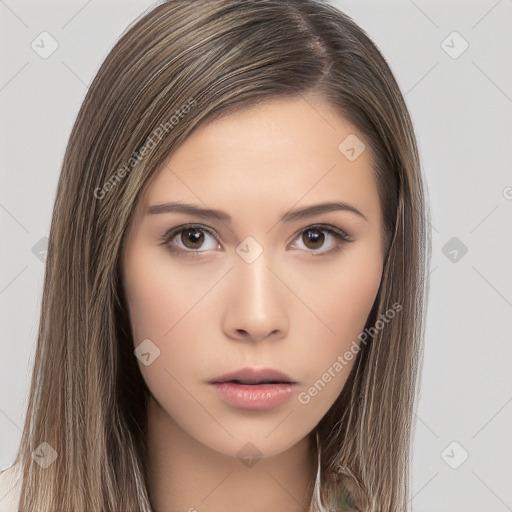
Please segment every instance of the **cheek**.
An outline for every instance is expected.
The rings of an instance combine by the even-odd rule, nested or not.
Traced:
[[[181,320],[194,305],[198,298],[198,293],[193,286],[188,286],[183,273],[171,270],[165,258],[157,257],[141,249],[135,249],[125,263],[125,291],[134,337],[134,344],[139,343],[142,339],[154,337],[159,345],[172,335],[174,330]]]
[[[344,343],[350,342],[349,338],[356,336],[364,327],[366,320],[375,300],[380,284],[383,270],[381,255],[374,243],[359,244],[356,250],[348,249],[338,260],[335,265],[327,266],[317,274],[316,282],[318,285],[307,292],[318,315],[329,328],[323,325],[324,336],[319,339],[325,339],[328,346],[342,348]]]
[[[197,420],[204,420],[190,402],[190,397],[179,384],[193,374],[197,352],[193,346],[193,340],[200,339],[198,331],[201,325],[194,316],[194,308],[200,297],[200,292],[188,283],[184,274],[170,269],[168,262],[140,248],[134,248],[124,266],[125,283],[124,287],[133,335],[134,350],[139,346],[146,347],[140,353],[150,353],[148,365],[139,358],[138,363],[142,375],[151,393],[174,415],[199,414]],[[169,396],[174,398],[169,403]],[[175,411],[176,407],[184,409]]]
[[[382,275],[380,266],[363,265],[361,262],[351,268],[338,279],[337,284],[337,288],[329,290],[333,299],[330,303],[330,314],[333,319],[332,325],[334,331],[344,338],[348,335],[353,336],[359,333],[364,327],[366,320],[375,300],[379,287]]]
[[[139,361],[139,367],[150,389],[153,383],[157,388],[163,385],[165,389],[176,384],[171,375],[181,382],[184,376],[193,374],[196,360],[201,348],[200,343],[204,338],[204,318],[201,299],[208,291],[209,282],[200,284],[203,275],[192,282],[188,273],[172,268],[166,255],[148,251],[144,247],[134,248],[125,262],[124,270],[125,280],[125,292],[133,335],[134,349],[146,339],[151,340],[152,344],[145,344],[153,354],[158,354],[148,366]]]
[[[377,295],[382,275],[382,263],[378,252],[373,252],[363,248],[359,252],[348,253],[335,268],[331,267],[323,276],[318,275],[318,282],[323,284],[305,293],[310,293],[310,305],[316,316],[309,315],[300,321],[301,325],[296,328],[302,330],[304,342],[298,355],[299,360],[308,361],[307,370],[304,381],[305,387],[301,403],[315,409],[326,411],[335,400],[341,391],[355,362],[359,349],[360,341],[358,337],[365,328],[366,321]],[[315,343],[305,343],[309,339]]]

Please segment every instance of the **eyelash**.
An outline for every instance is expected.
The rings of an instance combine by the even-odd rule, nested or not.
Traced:
[[[171,246],[171,242],[175,237],[188,229],[193,229],[205,232],[211,235],[220,245],[220,238],[211,230],[204,226],[196,224],[186,224],[173,229],[165,233],[161,239],[161,244],[166,245],[168,250],[172,253],[185,256],[198,257],[205,251],[200,251],[188,249],[176,249]],[[330,254],[339,249],[339,245],[343,242],[351,243],[353,241],[347,233],[340,229],[330,225],[315,224],[305,228],[296,235],[294,240],[299,236],[308,231],[315,231],[326,232],[332,235],[337,239],[338,247],[323,252],[310,250],[306,252],[314,256],[326,254]]]

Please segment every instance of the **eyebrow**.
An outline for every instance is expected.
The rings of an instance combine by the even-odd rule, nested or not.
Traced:
[[[163,204],[151,206],[147,212],[148,215],[168,213],[181,213],[193,215],[205,219],[213,219],[226,222],[231,222],[232,218],[230,215],[223,211],[215,209],[205,209],[192,204],[171,202]],[[327,202],[306,207],[287,212],[280,218],[281,222],[290,222],[307,218],[311,216],[327,213],[334,211],[345,211],[353,213],[368,221],[364,214],[354,207],[344,202]]]

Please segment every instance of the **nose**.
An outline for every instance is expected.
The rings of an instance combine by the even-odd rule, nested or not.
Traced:
[[[288,290],[282,280],[286,282],[272,266],[264,251],[256,260],[249,263],[239,257],[235,263],[235,268],[230,272],[226,291],[225,310],[223,316],[223,328],[226,336],[232,339],[252,341],[260,341],[267,338],[278,339],[286,337],[289,327],[289,308],[287,303],[290,299]]]

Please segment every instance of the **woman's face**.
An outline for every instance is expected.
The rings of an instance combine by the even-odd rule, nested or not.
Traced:
[[[359,339],[379,288],[382,272],[381,214],[377,187],[369,150],[362,146],[363,136],[319,98],[271,101],[200,127],[170,156],[152,180],[129,230],[123,254],[124,285],[139,367],[165,423],[217,451],[234,457],[250,448],[262,458],[280,453],[307,437],[338,397],[355,362]],[[211,384],[222,376],[249,367],[257,370],[271,368],[283,372],[296,384]],[[319,206],[332,203],[349,205],[345,208],[324,208]],[[176,207],[156,207],[170,203]],[[347,240],[337,237],[346,233]]]

